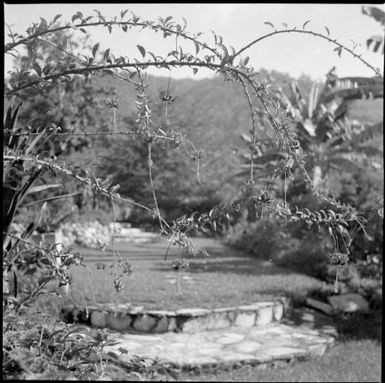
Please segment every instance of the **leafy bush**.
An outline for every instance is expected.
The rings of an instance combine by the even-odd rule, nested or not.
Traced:
[[[31,314],[25,313],[6,313],[3,319],[3,378],[9,379],[36,380],[141,380],[168,380],[176,377],[177,370],[169,363],[160,363],[154,360],[132,356],[129,361],[124,361],[120,356],[128,352],[121,347],[121,355],[111,352],[105,352],[103,347],[114,344],[114,340],[106,331],[89,328],[82,326],[65,324],[43,313]]]
[[[267,218],[254,222],[249,222],[243,217],[239,222],[232,226],[230,226],[225,235],[225,240],[227,244],[237,249],[240,249],[250,254],[267,259],[271,259],[277,250],[277,242],[280,237],[280,232],[281,228],[278,222]]]

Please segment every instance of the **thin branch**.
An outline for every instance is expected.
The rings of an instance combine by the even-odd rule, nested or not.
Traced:
[[[85,61],[71,53],[67,51],[62,48],[51,42],[41,38],[37,38],[38,41],[41,41],[47,44],[73,58],[77,61],[83,64],[87,64]],[[117,78],[130,83],[134,85],[137,85],[137,83],[129,78],[127,78],[118,74],[114,73],[113,76]]]
[[[54,132],[56,131],[46,133],[42,132],[41,133],[37,132],[29,133],[31,132],[14,132],[10,130],[4,130],[3,132],[5,136],[8,134],[12,136],[70,136],[68,135],[75,136],[99,136],[122,135],[139,135],[141,132],[129,131],[106,132],[87,132],[75,133],[70,131],[68,132]],[[166,138],[163,136],[157,136],[157,138]]]
[[[43,77],[37,80],[34,80],[14,88],[12,90],[6,91],[6,95],[9,96],[13,95],[20,91],[30,87],[32,87],[44,81],[47,81],[70,75],[80,75],[86,73],[108,69],[134,68],[145,67],[143,68],[169,66],[182,67],[204,67],[213,70],[223,70],[223,65],[203,62],[193,62],[176,60],[170,61],[163,60],[161,61],[153,61],[133,63],[108,64],[91,66],[80,68],[75,68],[63,71],[63,72],[51,74]],[[242,72],[233,67],[227,67],[227,69],[241,75],[245,76]]]
[[[14,43],[10,43],[5,46],[4,52],[6,53],[11,50],[20,45],[26,44],[30,41],[44,35],[60,31],[71,29],[85,28],[99,26],[106,26],[119,25],[117,26],[128,25],[134,27],[148,28],[156,31],[159,30],[180,36],[187,40],[195,42],[201,47],[210,51],[218,56],[217,51],[213,48],[210,47],[205,43],[200,42],[196,37],[192,37],[181,31],[174,30],[169,28],[165,28],[160,25],[152,24],[145,22],[141,22],[119,21],[108,21],[104,22],[82,23],[72,25],[69,24],[62,26],[35,33]]]
[[[275,35],[287,33],[295,33],[306,34],[310,35],[324,39],[333,44],[344,50],[350,54],[355,58],[359,60],[366,66],[370,68],[377,76],[383,77],[382,73],[359,55],[354,52],[353,50],[346,47],[335,39],[329,37],[320,33],[315,32],[301,29],[292,28],[292,29],[277,30],[268,34],[262,36],[254,40],[239,50],[232,58],[233,59],[239,55],[247,49],[265,39]]]

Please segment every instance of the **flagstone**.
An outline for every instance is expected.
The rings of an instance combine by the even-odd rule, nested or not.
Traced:
[[[236,364],[240,362],[257,364],[266,363],[276,360],[300,358],[323,354],[329,345],[333,343],[334,337],[324,334],[321,327],[317,330],[275,322],[262,328],[256,327],[234,327],[230,329],[221,329],[191,333],[167,333],[159,334],[155,337],[148,334],[126,334],[114,333],[118,344],[106,347],[106,351],[116,351],[120,347],[126,347],[132,354],[154,358],[174,363],[186,369],[211,365],[216,366]],[[122,355],[123,359],[129,355]],[[138,347],[132,346],[141,343]]]

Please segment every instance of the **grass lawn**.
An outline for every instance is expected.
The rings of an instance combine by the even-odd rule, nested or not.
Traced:
[[[203,373],[196,375],[189,373],[183,373],[179,375],[178,380],[183,381],[231,381],[254,382],[381,382],[381,343],[377,341],[365,339],[367,340],[350,341],[339,343],[321,357],[316,358],[303,362],[298,362],[275,368],[268,366],[264,369],[254,366],[243,366],[232,370]]]
[[[169,243],[165,240],[156,243],[136,245],[125,242],[116,242],[116,248],[123,259],[131,262],[134,272],[125,281],[125,291],[121,293],[116,292],[113,285],[113,278],[109,267],[112,263],[112,251],[102,252],[98,250],[79,248],[92,275],[84,267],[74,267],[70,270],[73,277],[72,291],[75,302],[79,305],[107,302],[126,303],[143,306],[147,309],[174,309],[192,307],[214,308],[250,303],[267,298],[265,294],[287,294],[297,297],[303,297],[311,290],[326,287],[321,281],[303,274],[291,271],[254,257],[248,256],[225,246],[217,239],[197,238],[193,243],[206,249],[210,255],[209,257],[187,257],[190,264],[189,270],[181,273],[180,283],[181,293],[178,292],[178,271],[172,268],[172,263],[180,253],[179,247],[170,247],[167,262],[163,259]],[[95,262],[104,262],[107,266],[105,270],[97,270]]]

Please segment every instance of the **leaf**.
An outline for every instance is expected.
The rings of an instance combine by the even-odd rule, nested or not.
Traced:
[[[327,26],[325,26],[325,30],[326,30],[328,37],[330,34],[330,32]]]
[[[373,18],[382,25],[385,25],[385,12],[379,8],[378,7],[368,6],[363,6],[362,9],[362,13],[369,16]]]
[[[274,29],[275,29],[274,25],[270,22],[265,22],[263,23],[270,26]]]
[[[243,64],[245,66],[248,64],[250,57],[248,56],[244,59]]]
[[[42,72],[42,70],[38,63],[36,61],[32,66],[32,68],[36,71],[39,76],[41,76]]]
[[[40,185],[29,188],[27,192],[26,191],[26,195],[29,194],[39,192],[53,188],[58,188],[64,186],[61,184],[50,184],[46,185]]]
[[[199,53],[200,47],[198,43],[194,40],[193,42],[194,42],[196,53],[197,55]]]
[[[73,22],[77,19],[81,17],[79,15],[77,12],[74,16],[73,14],[71,21]]]
[[[228,51],[225,45],[221,43],[218,43],[218,44],[222,49],[224,53],[222,62],[226,62],[229,56]]]
[[[59,14],[55,16],[53,20],[53,23],[55,23],[62,15],[63,14]]]
[[[282,24],[285,29],[288,29],[288,24],[286,23],[284,23]]]
[[[172,16],[168,16],[167,18],[166,16],[165,23],[165,24],[172,19]]]
[[[147,52],[150,56],[151,54],[151,56],[156,63],[157,60],[156,55],[152,52]]]
[[[122,30],[125,32],[127,32],[128,28],[127,24],[125,24],[122,26]]]
[[[198,72],[198,68],[193,68],[193,75],[194,75]]]
[[[121,19],[123,19],[123,18],[128,11],[128,9],[127,9],[123,11],[121,11]]]
[[[104,74],[113,75],[114,74],[112,70],[106,69],[104,69],[103,72]]]
[[[146,51],[144,47],[140,45],[137,45],[137,47],[141,54],[144,59],[146,52]]]
[[[40,17],[41,22],[39,28],[43,28],[46,29],[48,24],[46,20],[44,18]]]
[[[112,26],[110,23],[107,27],[110,34],[112,33]]]
[[[92,49],[92,54],[94,58],[95,58],[95,57],[100,45],[100,43],[96,43]]]
[[[308,20],[303,24],[302,29],[305,29],[306,25],[312,20]]]
[[[341,57],[342,49],[342,47],[337,47],[333,50],[336,51],[337,51],[339,57]]]
[[[110,48],[109,48],[104,52],[103,59],[103,60],[107,60],[109,58],[110,52]]]
[[[379,50],[382,45],[382,53],[384,53],[384,40],[382,36],[376,35],[377,36],[372,36],[366,41],[367,49],[370,49],[375,53]]]
[[[87,31],[83,28],[78,29],[82,32],[82,33],[87,34]]]

